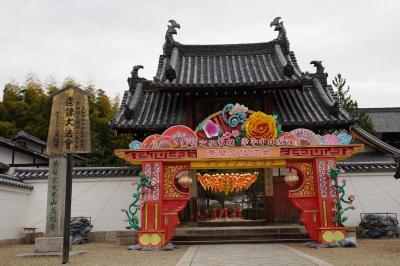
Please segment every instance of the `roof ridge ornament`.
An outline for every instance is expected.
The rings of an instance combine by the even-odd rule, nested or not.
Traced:
[[[167,25],[167,30],[165,36],[164,53],[164,55],[169,56],[170,56],[174,45],[179,43],[174,40],[173,35],[176,35],[177,33],[176,29],[179,28],[180,30],[180,24],[178,24],[175,20],[171,19],[168,22],[172,25]]]
[[[127,80],[129,86],[129,90],[132,91],[136,88],[136,84],[140,82],[145,80],[145,78],[142,78],[138,76],[138,73],[139,69],[143,69],[144,68],[143,65],[134,65],[132,70],[131,73],[131,78],[130,76]]]
[[[139,78],[138,73],[139,69],[144,69],[143,65],[137,65],[133,66],[133,68],[131,74],[132,78]]]
[[[316,67],[316,73],[312,74],[311,75],[319,79],[323,87],[326,87],[327,85],[327,79],[328,75],[325,71],[325,67],[322,64],[323,61],[314,60],[309,63]]]
[[[168,25],[167,31],[165,37],[166,43],[178,43],[173,39],[173,35],[176,34],[177,34],[176,28],[179,28],[180,30],[180,24],[179,24],[174,20],[172,19],[168,21],[171,25]]]
[[[277,17],[270,23],[270,27],[271,27],[275,26],[274,31],[278,31],[278,35],[276,39],[274,40],[282,40],[286,42],[287,46],[287,51],[288,53],[290,49],[289,48],[290,46],[289,41],[287,37],[286,30],[283,24],[283,21],[280,22],[281,17]]]

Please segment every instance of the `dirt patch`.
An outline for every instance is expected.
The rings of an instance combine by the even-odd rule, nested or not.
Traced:
[[[400,261],[399,257],[400,251],[400,239],[387,239],[383,240],[358,240],[359,247],[355,248],[337,248],[315,249],[309,248],[303,244],[287,244],[287,245],[305,253],[319,258],[337,266],[344,265],[395,265],[399,265]]]
[[[120,266],[125,265],[176,265],[176,264],[186,251],[189,248],[185,246],[179,246],[179,248],[172,251],[133,251],[127,250],[128,246],[104,243],[93,243],[89,244],[72,246],[74,251],[87,251],[87,253],[70,258],[70,265],[102,265],[107,266],[112,265],[116,265]],[[9,245],[0,247],[0,265],[61,265],[61,257],[40,257],[18,258],[15,256],[18,254],[33,252],[33,245]]]

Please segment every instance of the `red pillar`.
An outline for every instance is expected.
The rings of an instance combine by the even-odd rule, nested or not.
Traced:
[[[329,173],[331,168],[336,168],[336,162],[335,158],[319,158],[314,160],[314,168],[316,185],[318,198],[319,210],[320,226],[318,230],[318,243],[327,243],[344,239],[346,233],[344,228],[339,226],[337,222],[334,221],[335,212],[334,208],[336,203],[338,199],[338,195],[336,187],[337,183],[333,183],[330,178]]]
[[[329,170],[336,166],[335,158],[322,158],[309,161],[300,161],[288,162],[287,167],[296,169],[301,181],[297,189],[289,191],[289,198],[296,208],[300,210],[300,220],[305,226],[311,239],[319,243],[328,243],[341,240],[345,237],[345,228],[338,225],[333,219],[335,215],[334,209],[334,205],[338,198],[336,187],[337,183],[332,183],[329,176]]]
[[[141,215],[141,229],[138,234],[138,246],[145,246],[162,247],[169,243],[175,231],[176,225],[179,225],[178,213],[183,210],[189,200],[189,193],[181,190],[177,181],[177,176],[185,171],[189,171],[189,164],[185,163],[174,164],[170,164],[163,162],[144,162],[142,166],[142,173],[150,178],[152,183],[152,188],[143,188],[143,195],[142,199],[143,205]]]

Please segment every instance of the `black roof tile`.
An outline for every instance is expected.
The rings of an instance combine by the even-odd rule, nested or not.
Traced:
[[[366,112],[371,119],[374,125],[376,132],[383,133],[400,133],[400,107],[394,107],[390,108],[359,108],[362,110]]]
[[[140,171],[140,167],[74,167],[72,174],[74,178],[99,177],[131,177],[138,176]],[[48,168],[16,168],[13,177],[21,180],[42,179],[48,179]]]
[[[25,184],[20,178],[4,174],[0,174],[0,185],[4,185],[13,187],[22,188],[26,189],[33,190],[33,186],[28,184]]]

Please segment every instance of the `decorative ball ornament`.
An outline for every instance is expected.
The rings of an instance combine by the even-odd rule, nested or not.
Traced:
[[[181,186],[185,188],[189,187],[189,186],[192,182],[192,178],[188,175],[183,175],[179,177],[178,182]]]
[[[291,187],[295,187],[298,183],[299,181],[299,177],[297,176],[298,175],[292,172],[290,172],[284,177],[284,181]]]

